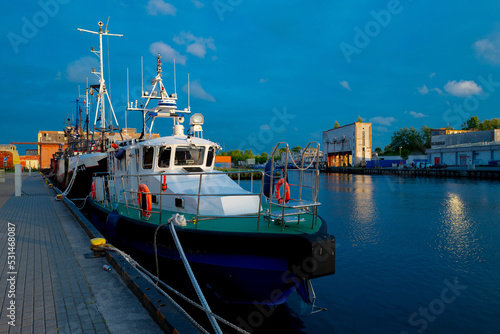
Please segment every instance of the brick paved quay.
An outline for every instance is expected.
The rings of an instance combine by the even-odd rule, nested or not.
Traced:
[[[104,271],[102,267],[107,263],[105,258],[87,258],[85,254],[90,254],[89,239],[62,202],[55,201],[55,194],[38,173],[33,173],[29,178],[25,172],[21,197],[14,197],[14,173],[7,173],[6,182],[0,185],[0,333],[163,333],[115,272]],[[15,242],[15,249],[9,249],[9,231]],[[9,252],[15,253],[15,263],[9,264]],[[13,311],[11,302],[15,302]]]

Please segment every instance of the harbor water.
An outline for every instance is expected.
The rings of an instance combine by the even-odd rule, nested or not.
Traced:
[[[322,174],[320,178],[320,214],[328,223],[328,231],[336,237],[336,275],[313,280],[317,299],[316,304],[329,310],[304,317],[299,314],[301,309],[298,298],[293,298],[288,304],[278,307],[271,317],[265,311],[256,309],[246,314],[231,316],[244,327],[258,333],[500,333],[500,246],[500,182],[476,180],[396,177],[392,176]],[[291,177],[290,183],[297,182],[297,177]]]

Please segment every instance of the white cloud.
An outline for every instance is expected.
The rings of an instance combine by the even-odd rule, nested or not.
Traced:
[[[157,16],[158,14],[175,16],[176,12],[176,8],[172,5],[162,0],[150,0],[146,8],[148,14],[150,15]]]
[[[483,92],[482,88],[476,84],[473,80],[468,81],[462,80],[458,82],[454,80],[455,81],[450,81],[444,86],[444,90],[451,95],[459,97],[469,97],[473,95],[478,95]]]
[[[426,85],[421,86],[423,87],[417,87],[418,91],[421,95],[425,95],[429,93],[429,90]]]
[[[66,77],[68,81],[79,83],[86,81],[86,78],[92,76],[91,71],[93,67],[99,72],[99,64],[96,57],[86,56],[79,59],[68,64],[66,71]]]
[[[346,81],[342,81],[341,80],[340,85],[350,91],[351,91],[351,89],[348,82]]]
[[[441,89],[437,88],[433,88],[429,89],[426,85],[421,86],[423,87],[417,87],[418,92],[422,95],[425,95],[432,91],[436,92],[441,95],[443,95],[443,91]]]
[[[500,32],[491,37],[477,41],[473,44],[473,48],[478,56],[483,58],[492,63],[500,64]]]
[[[435,74],[434,72],[430,74],[429,77],[430,78],[431,78],[435,77],[436,73]]]
[[[181,55],[178,51],[174,49],[169,45],[161,41],[160,42],[156,42],[151,44],[149,48],[151,54],[156,55],[160,53],[165,60],[169,62],[174,63],[173,62],[175,58],[176,63],[181,63],[179,64],[185,65],[186,64],[187,56],[185,55]]]
[[[179,35],[174,37],[174,42],[180,45],[186,45],[186,52],[190,53],[198,57],[203,58],[205,57],[207,51],[206,49],[208,48],[212,50],[216,50],[213,38],[207,38],[199,37],[199,38],[195,36],[191,33],[181,32]]]
[[[269,130],[271,129],[269,125],[268,124],[264,124],[260,126],[260,129],[263,130]]]
[[[57,72],[56,77],[55,76],[54,80],[58,80],[58,81],[62,79],[62,74],[59,70],[59,72]]]
[[[437,88],[433,88],[432,90],[431,88],[431,91],[435,91],[436,92],[440,95],[444,95],[443,91],[441,89]]]
[[[262,83],[267,83],[268,81],[268,79],[266,78],[263,78],[259,79],[259,82]]]
[[[204,6],[205,5],[201,2],[197,0],[192,0],[192,2],[195,6],[195,8],[203,8]]]
[[[378,116],[376,117],[370,118],[370,122],[373,123],[382,125],[387,126],[391,126],[393,122],[398,121],[393,117],[386,117]]]
[[[190,83],[190,94],[194,97],[212,102],[215,102],[215,98],[204,90],[199,79],[196,79]],[[182,90],[187,93],[188,89],[187,88],[187,84],[183,86]]]
[[[422,113],[413,111],[405,111],[405,114],[409,114],[415,118],[422,118],[427,117],[429,116]]]

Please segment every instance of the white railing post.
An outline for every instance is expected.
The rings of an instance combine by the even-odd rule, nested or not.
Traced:
[[[15,195],[16,197],[21,196],[22,184],[22,167],[20,164],[16,164],[15,167]]]

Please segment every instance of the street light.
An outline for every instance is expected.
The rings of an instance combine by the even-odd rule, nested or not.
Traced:
[[[400,145],[399,150],[400,156],[401,158],[401,153],[402,147]]]

